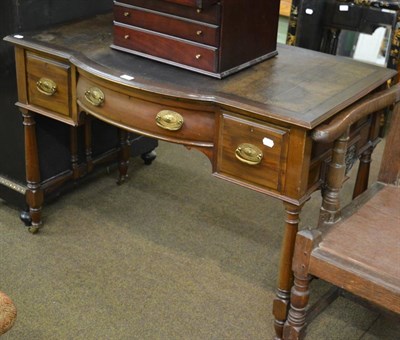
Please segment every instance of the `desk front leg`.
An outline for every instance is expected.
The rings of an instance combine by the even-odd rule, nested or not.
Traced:
[[[290,292],[293,280],[292,267],[292,261],[294,250],[295,240],[298,229],[299,221],[299,217],[302,207],[287,203],[284,204],[286,214],[285,219],[285,228],[281,250],[278,284],[276,296],[273,305],[273,312],[275,319],[274,327],[275,329],[275,340],[282,339],[283,337],[283,329],[288,313],[290,301]]]
[[[31,220],[31,226],[29,226],[29,231],[33,233],[37,232],[41,226],[42,222],[41,217],[41,211],[44,197],[41,185],[39,159],[36,134],[36,123],[34,117],[34,113],[24,109],[21,109],[23,117],[25,144],[25,155],[26,177],[27,183],[26,200],[29,207],[29,211]]]

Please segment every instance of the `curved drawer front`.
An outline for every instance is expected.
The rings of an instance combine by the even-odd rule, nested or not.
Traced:
[[[103,120],[125,127],[134,132],[165,140],[195,146],[212,147],[215,133],[215,116],[214,112],[203,111],[165,104],[158,104],[157,102],[167,103],[159,97],[154,99],[154,102],[117,92],[107,87],[107,84],[95,83],[81,76],[78,81],[77,92],[78,104],[82,110]]]
[[[289,131],[283,128],[242,119],[235,116],[224,114],[221,121],[218,145],[217,171],[221,176],[239,180],[239,181],[264,188],[268,188],[280,193],[284,185],[286,166],[288,147]]]
[[[70,95],[69,81],[70,77],[70,67],[69,65],[45,58],[31,53],[27,53],[26,65],[27,75],[29,104],[41,107],[50,110],[63,116],[70,116],[71,110],[69,99]]]
[[[116,21],[135,26],[159,32],[204,44],[215,46],[219,46],[219,31],[218,26],[191,20],[187,20],[173,16],[168,15],[158,12],[150,11],[132,7],[129,7],[114,5],[114,16]]]

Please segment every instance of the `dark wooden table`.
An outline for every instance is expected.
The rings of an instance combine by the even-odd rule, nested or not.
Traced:
[[[301,208],[313,192],[318,189],[324,176],[325,162],[330,156],[330,145],[321,145],[312,141],[310,133],[314,128],[325,123],[345,108],[385,85],[387,80],[394,76],[394,71],[356,62],[352,60],[287,46],[280,46],[278,56],[221,80],[216,79],[110,49],[111,40],[112,16],[106,15],[38,32],[5,37],[15,45],[19,96],[18,105],[24,117],[27,176],[27,198],[33,225],[39,227],[41,223],[42,190],[40,183],[34,114],[44,115],[71,125],[79,125],[87,114],[126,130],[199,149],[209,158],[215,176],[276,198],[282,201],[285,209],[284,229],[277,295],[274,304],[276,338],[281,338],[283,325],[286,318],[292,278],[291,263]],[[374,115],[356,125],[351,132],[349,163],[360,155],[363,159],[358,186],[363,191],[368,171],[368,156],[378,136],[379,126],[379,115]],[[128,153],[120,152],[120,180],[126,175]],[[123,135],[121,139],[122,151],[126,147]]]

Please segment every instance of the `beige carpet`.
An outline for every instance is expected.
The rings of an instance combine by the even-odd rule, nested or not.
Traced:
[[[279,201],[212,177],[210,163],[206,157],[197,151],[189,151],[178,145],[162,143],[157,151],[158,157],[151,166],[144,166],[139,159],[132,159],[129,172],[130,180],[122,186],[115,185],[116,171],[107,172],[66,194],[43,209],[44,227],[37,235],[28,234],[19,220],[18,212],[0,200],[0,289],[13,299],[18,309],[18,317],[14,328],[5,335],[4,339],[42,340],[101,339],[271,339],[273,333],[271,307],[275,286],[282,229],[283,206]],[[309,339],[400,339],[400,325],[347,300],[339,299],[309,327]],[[302,215],[302,225],[313,225],[317,216],[313,210],[319,203],[318,193],[306,206]],[[314,298],[328,287],[322,282],[315,282]]]

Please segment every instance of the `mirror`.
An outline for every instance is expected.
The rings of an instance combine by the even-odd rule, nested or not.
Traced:
[[[347,56],[357,60],[385,67],[387,66],[390,50],[390,46],[392,35],[392,27],[384,26],[379,26],[374,30],[372,34],[363,33],[346,30],[342,30],[339,36],[336,54],[342,56]]]

